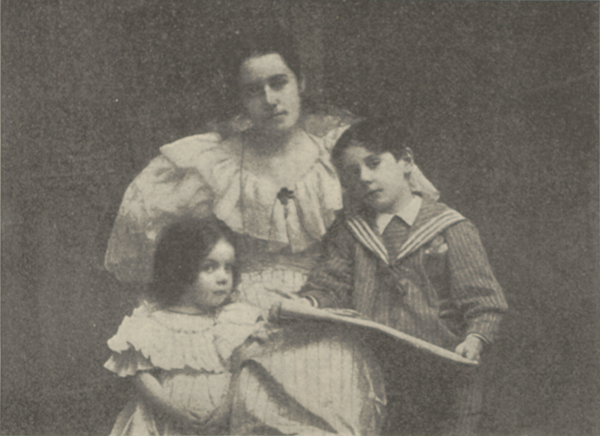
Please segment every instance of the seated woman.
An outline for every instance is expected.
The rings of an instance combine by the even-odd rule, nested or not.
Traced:
[[[308,113],[301,107],[305,82],[291,36],[277,27],[254,26],[261,32],[238,33],[227,53],[228,86],[238,95],[243,114],[213,132],[185,138],[161,148],[160,153],[132,183],[125,194],[109,243],[105,264],[122,282],[148,282],[157,238],[166,226],[185,217],[201,217],[214,213],[239,235],[241,274],[239,289],[242,299],[265,310],[282,298],[298,298],[296,294],[304,283],[318,253],[318,243],[342,206],[342,191],[335,170],[330,161],[330,148],[355,118],[344,112]],[[381,426],[385,399],[379,368],[361,345],[339,328],[316,328],[299,324],[256,339],[239,355],[238,370],[232,379],[233,403],[230,434],[377,434]],[[413,183],[433,192],[434,188],[416,171]]]

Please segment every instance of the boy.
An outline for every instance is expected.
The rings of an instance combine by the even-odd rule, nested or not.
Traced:
[[[414,166],[412,152],[407,146],[409,136],[400,125],[365,121],[352,127],[341,136],[332,152],[332,161],[338,172],[346,195],[344,208],[323,239],[323,257],[300,293],[318,307],[338,307],[354,309],[373,320],[458,353],[466,358],[479,361],[484,344],[493,342],[502,314],[508,308],[503,293],[492,272],[475,226],[458,213],[424,193],[413,192],[409,179]],[[390,420],[386,431],[416,432],[420,434],[455,433],[464,435],[473,432],[480,406],[480,393],[476,376],[462,374],[451,366],[408,356],[406,351],[394,353],[394,344],[381,342],[373,346],[380,351],[388,391]]]

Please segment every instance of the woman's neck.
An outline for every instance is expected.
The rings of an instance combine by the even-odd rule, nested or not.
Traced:
[[[284,187],[291,189],[312,167],[320,155],[320,148],[315,142],[310,140],[306,133],[301,128],[297,128],[284,137],[248,136],[245,141],[246,151],[243,158],[242,168],[264,179],[268,179],[273,186],[278,190]]]
[[[295,145],[295,139],[302,134],[302,129],[296,125],[294,128],[284,132],[276,132],[278,133],[249,130],[247,134],[247,139],[246,143],[255,155],[265,157],[271,157],[284,155],[290,151]]]

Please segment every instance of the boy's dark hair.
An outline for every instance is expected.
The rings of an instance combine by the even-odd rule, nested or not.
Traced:
[[[345,150],[352,145],[358,144],[368,150],[378,154],[389,152],[398,160],[403,157],[407,149],[411,144],[409,131],[404,122],[398,119],[373,119],[361,121],[347,129],[341,136],[336,143],[332,151],[331,156],[332,162],[337,169],[341,169],[341,159]]]
[[[223,77],[230,94],[239,95],[238,83],[241,64],[250,58],[275,53],[280,55],[286,64],[296,76],[297,80],[301,81],[301,61],[292,34],[279,23],[273,20],[266,20],[252,20],[243,27],[231,32],[224,37],[218,48],[223,55]]]
[[[220,239],[224,239],[236,249],[236,236],[225,223],[213,216],[212,216],[204,219],[189,219],[177,222],[165,229],[160,238],[154,255],[153,272],[153,279],[149,286],[148,292],[150,299],[163,307],[168,307],[178,303],[188,287],[195,282],[200,270],[201,263]],[[239,282],[239,269],[235,263],[233,273],[233,282],[234,290]]]

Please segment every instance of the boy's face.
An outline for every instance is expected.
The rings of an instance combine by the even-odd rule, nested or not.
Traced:
[[[410,156],[397,160],[390,152],[378,153],[371,151],[360,143],[354,141],[343,153],[340,160],[341,180],[343,186],[355,201],[367,206],[379,213],[393,213],[411,199],[411,191],[407,176],[412,169],[413,163]]]

